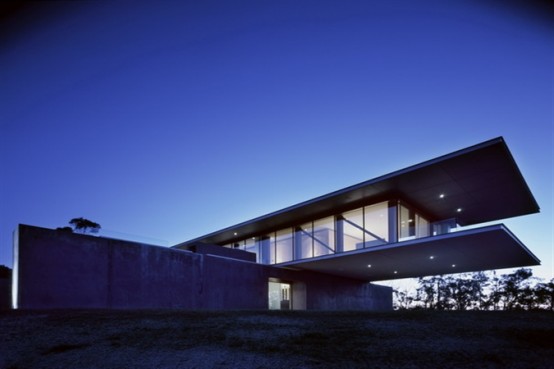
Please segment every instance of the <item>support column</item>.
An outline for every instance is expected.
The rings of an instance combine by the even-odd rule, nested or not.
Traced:
[[[336,216],[335,220],[336,238],[336,253],[340,253],[344,251],[344,226],[343,217],[339,215],[340,216]]]
[[[294,231],[293,236],[293,254],[294,260],[298,260],[302,259],[302,237],[300,227],[294,227],[293,230]]]
[[[262,236],[260,242],[260,254],[261,252],[260,259],[262,264],[266,264],[267,265],[271,264],[271,250],[270,237],[266,236]]]
[[[395,199],[394,201],[388,201],[388,233],[389,243],[393,243],[398,242],[398,203]]]

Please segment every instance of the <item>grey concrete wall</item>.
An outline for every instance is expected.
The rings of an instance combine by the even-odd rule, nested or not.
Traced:
[[[109,255],[108,262],[107,299],[107,306],[111,308],[126,308],[130,307],[147,308],[177,308],[194,309],[200,306],[198,295],[201,284],[201,257],[189,252],[153,246],[131,244],[120,242],[110,242],[107,247]]]
[[[188,252],[118,240],[61,232],[29,226],[19,226],[18,266],[18,307],[23,308],[185,308],[191,309],[198,308],[199,270],[201,256]]]
[[[11,279],[7,278],[0,278],[0,310],[11,309],[12,305],[11,292]]]
[[[176,246],[175,248],[183,250],[188,250],[200,254],[206,254],[225,257],[245,261],[256,262],[256,254],[249,252],[237,249],[232,249],[216,245],[206,244],[198,242],[184,246]]]
[[[25,309],[54,308],[168,308],[191,309],[266,309],[268,305],[268,278],[292,282],[294,307],[312,309],[374,309],[383,310],[392,309],[392,291],[389,287],[376,286],[365,282],[315,273],[284,269],[226,257],[91,236],[67,233],[30,226],[20,226],[18,249],[18,307]]]
[[[205,303],[204,308],[209,309],[267,309],[268,305],[268,290],[267,267],[256,263],[237,261],[231,259],[212,256],[205,256],[203,268],[203,282],[202,296]]]
[[[293,291],[293,306],[300,308],[304,304],[306,309],[311,310],[392,310],[392,288],[373,284],[363,281],[340,277],[319,273],[303,271],[292,271],[287,269],[273,268],[269,271],[269,276],[277,280],[285,282],[291,282]],[[298,301],[300,299],[305,301]]]

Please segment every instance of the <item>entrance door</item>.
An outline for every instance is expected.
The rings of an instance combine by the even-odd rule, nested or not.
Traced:
[[[291,285],[288,283],[273,282],[269,282],[268,289],[268,306],[270,310],[290,310],[292,306],[291,301]]]

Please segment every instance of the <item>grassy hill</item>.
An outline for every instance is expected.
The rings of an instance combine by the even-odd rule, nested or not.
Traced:
[[[191,312],[150,310],[140,311],[5,311],[0,313],[0,368],[287,368],[468,368],[554,368],[554,314],[547,312],[483,312],[479,311],[455,312],[422,311],[368,312],[315,312],[311,311],[289,312]]]

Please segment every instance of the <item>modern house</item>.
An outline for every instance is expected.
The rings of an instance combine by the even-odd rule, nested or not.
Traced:
[[[390,309],[392,305],[392,289],[372,283],[382,280],[536,265],[541,262],[503,224],[472,227],[478,224],[538,212],[539,208],[503,138],[497,138],[358,184],[185,242],[168,249],[88,236],[69,234],[21,225],[14,243],[14,305],[31,308],[52,307],[158,307],[234,309]],[[36,265],[45,247],[56,255],[53,261]],[[47,289],[32,287],[38,280],[47,281]],[[62,292],[56,287],[59,283],[67,285]],[[68,289],[80,297],[67,294]]]

